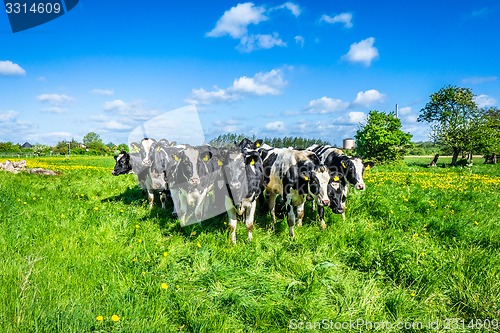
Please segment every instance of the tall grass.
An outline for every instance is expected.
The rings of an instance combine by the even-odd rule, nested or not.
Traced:
[[[253,242],[246,242],[246,228],[238,227],[238,244],[231,245],[224,215],[184,229],[166,212],[157,207],[150,211],[133,175],[112,177],[113,158],[29,159],[28,166],[49,167],[63,172],[57,177],[0,172],[0,332],[276,332],[298,328],[299,324],[329,321],[339,323],[360,320],[367,322],[449,322],[500,319],[500,176],[499,166],[479,165],[468,169],[424,168],[425,160],[411,160],[408,166],[383,166],[374,168],[366,174],[367,190],[350,192],[346,221],[328,212],[326,231],[322,231],[311,207],[307,207],[305,224],[296,230],[296,239],[288,238],[286,222],[282,221],[273,230],[266,212],[259,213]],[[454,331],[478,331],[457,324]],[[359,326],[354,331],[367,331],[367,326]],[[401,331],[394,327],[383,331]]]

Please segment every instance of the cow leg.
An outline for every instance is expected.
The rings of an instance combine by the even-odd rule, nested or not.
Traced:
[[[247,207],[246,212],[246,216],[245,223],[247,228],[248,236],[248,241],[252,241],[253,237],[254,218],[256,209],[256,205],[257,203],[255,199],[253,202],[252,200],[250,207]]]
[[[273,220],[273,229],[276,223],[275,206],[277,194],[273,193],[269,193],[269,210]]]
[[[298,227],[302,226],[302,222],[304,215],[304,207],[305,203],[303,202],[298,206],[297,207],[297,220],[296,224]]]
[[[148,189],[147,194],[147,198],[149,205],[150,211],[153,207],[154,201],[154,191]]]
[[[177,189],[171,189],[170,191],[173,204],[172,217],[176,218],[178,216],[177,209],[180,205],[179,200],[179,194]]]
[[[324,206],[318,205],[318,215],[320,219],[321,227],[322,229],[326,229],[326,224],[324,218]]]
[[[287,202],[286,207],[288,211],[288,216],[287,220],[289,228],[289,236],[293,238],[294,238],[294,233],[295,217],[293,205],[292,205]]]
[[[228,225],[230,229],[231,233],[231,240],[233,244],[236,244],[236,236],[237,218],[236,211],[232,201],[229,197],[225,197],[225,206],[227,211],[228,217]]]
[[[166,209],[166,202],[167,196],[165,191],[161,191],[160,194],[160,199],[162,207],[162,209]]]

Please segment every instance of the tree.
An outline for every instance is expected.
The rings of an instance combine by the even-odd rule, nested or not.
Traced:
[[[500,152],[500,110],[496,107],[492,107],[490,108],[484,108],[480,110],[481,118],[481,124],[478,128],[479,133],[477,136],[477,150],[483,154],[486,158],[485,164],[489,161],[492,163],[496,163],[498,153]]]
[[[401,131],[401,121],[392,113],[387,114],[383,112],[372,110],[369,114],[366,124],[358,129],[355,136],[356,142],[356,151],[362,158],[376,161],[380,163],[396,162],[403,159],[408,148],[411,147],[411,142],[412,134]]]
[[[83,138],[83,144],[90,149],[102,150],[102,149],[104,145],[101,138],[100,138],[99,134],[98,134],[94,132],[88,132]]]
[[[452,165],[456,165],[457,160],[460,152],[465,151],[469,152],[471,157],[476,144],[478,132],[477,130],[480,126],[479,110],[474,100],[474,95],[470,89],[453,86],[446,86],[430,96],[430,100],[420,112],[418,119],[419,122],[428,122],[431,126],[431,137],[435,140],[445,145],[453,151]]]

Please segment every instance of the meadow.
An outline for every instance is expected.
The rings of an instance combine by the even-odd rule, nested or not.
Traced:
[[[0,173],[0,332],[283,332],[287,331],[474,332],[500,330],[500,166],[477,164],[469,168],[426,168],[429,158],[410,158],[403,165],[377,166],[365,173],[366,191],[350,190],[345,220],[327,210],[327,229],[322,231],[311,207],[307,207],[304,226],[296,228],[296,239],[289,239],[285,220],[280,220],[273,230],[267,212],[258,212],[253,242],[247,242],[245,226],[238,224],[237,245],[231,245],[225,215],[182,229],[171,215],[157,206],[150,210],[133,175],[112,176],[113,157],[72,157],[28,158],[28,167],[39,167],[62,171],[58,176]]]

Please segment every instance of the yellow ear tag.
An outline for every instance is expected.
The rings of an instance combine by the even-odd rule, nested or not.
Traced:
[[[338,181],[341,179],[337,176],[336,176],[332,179],[337,182]]]
[[[224,163],[220,160],[218,160],[217,163],[219,166],[222,166],[223,164]]]
[[[161,148],[159,145],[156,150],[159,152]]]
[[[250,165],[254,165],[255,164],[255,160],[253,158],[250,162]]]
[[[310,179],[306,176],[305,176],[302,178],[306,181],[307,181]]]
[[[260,143],[256,143],[255,145],[258,149],[261,145]]]
[[[203,158],[203,162],[204,160],[205,162],[209,160],[209,156],[207,155],[206,154]]]
[[[343,168],[347,168],[347,167],[344,161],[342,161],[341,164]]]
[[[370,165],[367,165],[365,168],[365,170],[370,170],[371,166],[370,168]]]
[[[173,157],[175,161],[179,161],[179,157],[178,156],[174,154]]]

